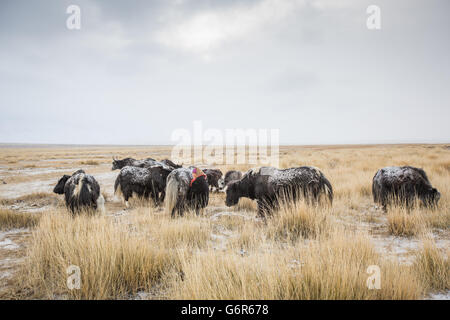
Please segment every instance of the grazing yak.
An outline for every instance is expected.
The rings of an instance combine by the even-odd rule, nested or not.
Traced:
[[[112,170],[122,169],[126,166],[131,166],[143,168],[158,165],[165,166],[172,169],[181,168],[181,166],[176,164],[170,160],[169,159],[165,159],[160,161],[158,161],[152,158],[147,158],[143,160],[138,160],[131,158],[126,158],[121,160],[113,158],[112,166]]]
[[[222,175],[223,175],[221,170],[217,169],[203,169],[203,171],[206,175],[207,177],[207,181],[211,191],[212,191],[214,187],[217,192],[219,189],[219,179],[221,179]]]
[[[258,170],[250,169],[240,180],[230,182],[226,189],[226,206],[232,206],[238,203],[240,197],[247,197],[253,200],[256,199],[258,207],[258,215],[264,217],[279,206],[279,199],[287,196],[289,200],[295,200],[302,197],[310,202],[319,203],[321,195],[326,195],[331,205],[333,198],[333,191],[330,183],[319,169],[307,166],[281,170],[273,167],[262,167]]]
[[[60,179],[52,192],[59,194],[64,194],[66,206],[68,207],[73,214],[78,212],[83,209],[99,209],[102,213],[104,210],[104,199],[100,192],[100,186],[93,176],[87,174],[82,170],[78,170],[71,175],[73,176],[65,175]]]
[[[151,196],[157,206],[160,201],[164,201],[166,182],[167,177],[172,170],[172,168],[162,165],[155,165],[148,167],[126,166],[121,169],[119,174],[116,179],[114,187],[114,194],[120,194],[124,197],[125,204],[128,208],[128,199],[133,196],[133,193],[140,197],[147,199]]]
[[[221,178],[218,183],[219,185],[219,187],[222,191],[230,182],[234,181],[239,180],[242,178],[242,172],[233,170],[227,171],[223,179]]]
[[[168,159],[164,159],[164,160],[159,161],[164,164],[165,165],[166,165],[175,169],[182,168],[182,165],[175,164],[174,162]]]
[[[194,167],[190,167],[186,168],[179,168],[172,171],[167,177],[166,198],[166,211],[174,218],[177,210],[180,216],[182,216],[185,209],[194,209],[198,216],[200,209],[204,208],[208,205],[209,197],[209,187],[207,182],[207,178],[204,172],[198,168]]]
[[[435,206],[440,198],[440,194],[437,189],[432,187],[424,170],[422,169],[409,166],[404,166],[402,167],[386,167],[379,170],[377,172],[373,178],[372,191],[374,202],[382,205],[384,211],[387,211],[387,205],[393,202],[402,203],[409,207],[410,207],[414,204],[414,200],[417,198],[426,206]]]
[[[131,158],[125,158],[121,160],[113,158],[113,163],[112,170],[122,169],[126,166],[143,167],[154,165],[157,161],[155,159],[149,158],[142,160],[138,160]]]

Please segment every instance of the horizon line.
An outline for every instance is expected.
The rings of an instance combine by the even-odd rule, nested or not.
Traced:
[[[0,148],[11,147],[23,147],[27,146],[31,147],[48,146],[57,147],[61,146],[74,147],[166,147],[183,146],[187,147],[212,146],[220,147],[221,146],[245,147],[256,146],[254,145],[208,145],[210,144],[195,145],[159,144],[107,144],[109,143],[101,144],[70,143],[45,143],[11,142],[0,142]],[[331,143],[313,144],[279,144],[279,147],[299,146],[300,147],[339,146],[366,146],[389,145],[395,146],[396,145],[443,145],[450,144],[450,140],[449,142],[400,142],[354,143]],[[274,146],[268,145],[269,148]]]

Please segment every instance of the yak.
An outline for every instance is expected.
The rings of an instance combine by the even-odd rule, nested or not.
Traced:
[[[221,178],[223,174],[221,170],[219,169],[203,169],[203,171],[206,175],[207,177],[207,181],[211,191],[212,191],[214,187],[217,192],[219,189],[219,185],[218,183]]]
[[[158,164],[158,161],[152,158],[147,158],[143,160],[137,160],[133,158],[125,158],[121,160],[113,158],[113,163],[112,170],[122,169],[123,167],[127,166],[142,167],[140,168],[147,167]]]
[[[310,202],[319,203],[321,195],[326,195],[331,205],[333,198],[333,190],[330,183],[319,169],[308,166],[297,167],[282,170],[272,167],[262,167],[259,169],[252,169],[245,173],[243,177],[239,180],[230,182],[226,189],[226,197],[225,204],[228,206],[236,205],[241,197],[246,197],[257,201],[258,211],[258,215],[263,218],[279,206],[281,199],[287,197],[286,200],[294,200],[302,198]]]
[[[131,166],[143,168],[158,165],[167,167],[167,169],[172,169],[181,168],[182,166],[176,164],[170,160],[169,159],[165,159],[160,161],[158,161],[152,158],[148,158],[141,160],[137,160],[133,158],[125,158],[121,160],[113,158],[112,166],[112,170],[115,170],[119,169],[119,170],[126,166]]]
[[[174,218],[177,211],[180,216],[182,216],[185,209],[194,209],[198,216],[200,209],[204,208],[208,205],[209,197],[209,188],[206,175],[201,169],[192,166],[187,168],[179,168],[172,171],[167,177],[166,198],[166,211]]]
[[[56,186],[54,187],[53,192],[57,194],[64,194],[66,206],[68,207],[73,214],[77,213],[83,209],[99,209],[102,213],[104,210],[104,199],[100,192],[100,186],[93,176],[86,174],[84,170],[79,170],[70,175],[72,176],[66,175],[60,178]]]
[[[175,164],[174,162],[168,159],[162,159],[164,160],[159,161],[163,164],[169,167],[171,167],[175,169],[182,168],[182,165]]]
[[[224,177],[224,178],[219,179],[218,183],[219,185],[220,190],[224,190],[226,186],[228,186],[229,183],[233,181],[240,180],[242,177],[242,172],[233,170],[229,170],[231,171],[227,171]]]
[[[126,166],[121,169],[119,174],[116,179],[114,187],[114,194],[122,194],[126,206],[129,206],[128,201],[133,195],[133,193],[140,197],[147,199],[151,196],[157,206],[160,201],[164,201],[165,196],[166,178],[173,169],[160,165],[153,165],[155,166],[148,167]]]
[[[437,189],[432,187],[424,170],[423,169],[409,166],[395,167],[384,167],[377,171],[373,178],[372,191],[374,202],[382,205],[383,210],[387,212],[387,205],[394,203],[404,203],[406,207],[411,208],[417,198],[421,201],[423,205],[431,207],[436,206],[440,198],[440,194]]]

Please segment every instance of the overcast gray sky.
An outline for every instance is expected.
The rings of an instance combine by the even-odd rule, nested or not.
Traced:
[[[450,1],[374,0],[275,0],[222,1],[188,0],[120,1],[54,0],[42,1],[0,0],[0,142],[108,144],[169,144],[172,132],[177,128],[192,129],[194,120],[203,120],[203,128],[270,128],[280,129],[280,143],[285,144],[387,143],[408,142],[450,142]],[[81,30],[68,30],[66,9],[71,3],[81,7]],[[366,8],[373,3],[381,8],[381,30],[368,30]]]

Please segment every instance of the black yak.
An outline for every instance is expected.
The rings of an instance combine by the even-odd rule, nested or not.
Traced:
[[[128,199],[133,196],[133,193],[140,197],[147,199],[151,197],[157,205],[164,200],[165,194],[166,181],[167,177],[172,170],[172,169],[162,165],[153,165],[155,166],[148,167],[124,166],[121,170],[115,181],[114,190],[114,194],[122,194],[126,205],[128,208]]]
[[[401,167],[386,167],[379,170],[377,172],[373,178],[372,191],[374,202],[382,205],[384,211],[387,211],[387,205],[393,202],[402,203],[409,207],[413,205],[415,199],[418,198],[426,206],[435,206],[440,198],[440,194],[437,189],[432,187],[424,170],[422,169],[409,166],[405,166]]]
[[[71,175],[73,176],[65,175],[61,178],[60,178],[56,186],[54,187],[53,192],[59,194],[64,194],[66,206],[70,209],[72,213],[76,213],[83,209],[99,209],[102,213],[104,210],[104,199],[100,192],[100,186],[93,176],[87,174],[82,170],[78,170]]]
[[[221,178],[223,174],[221,170],[219,169],[203,169],[203,171],[206,175],[207,177],[207,181],[211,191],[212,191],[214,187],[217,192],[219,189],[219,183],[218,183]]]
[[[121,160],[113,158],[112,166],[112,170],[122,169],[126,166],[143,167],[155,165],[157,162],[155,159],[149,158],[142,160],[137,160],[133,158],[125,158]]]
[[[257,200],[258,210],[258,215],[264,217],[278,207],[281,198],[288,197],[289,200],[295,200],[301,197],[307,201],[319,203],[321,195],[326,195],[331,205],[333,198],[333,191],[330,183],[319,169],[312,167],[304,166],[282,170],[272,167],[262,167],[258,170],[250,169],[240,180],[230,182],[226,189],[226,205],[231,206],[236,205],[241,197],[245,197]]]
[[[158,165],[165,166],[172,169],[180,168],[181,166],[176,164],[170,160],[169,159],[165,159],[161,161],[158,161],[152,158],[148,158],[141,160],[137,160],[133,158],[125,158],[121,160],[113,158],[112,166],[112,170],[122,169],[126,166],[131,166],[143,168]]]
[[[173,170],[167,177],[166,198],[166,211],[174,218],[177,210],[179,215],[183,215],[183,211],[186,209],[194,209],[198,215],[200,210],[208,205],[209,197],[209,188],[206,176],[201,170],[195,167],[190,167],[186,168],[181,168]]]
[[[242,178],[242,172],[233,170],[229,170],[231,171],[226,172],[225,176],[219,180],[218,185],[219,183],[219,187],[222,191],[230,182],[234,181],[239,180]]]

